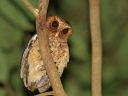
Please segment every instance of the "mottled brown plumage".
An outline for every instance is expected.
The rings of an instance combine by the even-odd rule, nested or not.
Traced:
[[[44,66],[43,61],[41,58],[39,45],[37,37],[35,34],[29,42],[27,47],[24,52],[21,63],[21,77],[23,80],[25,87],[26,87],[30,90],[33,91],[38,89],[40,93],[45,91],[51,86],[49,80],[47,73]],[[67,42],[68,37],[72,34],[72,29],[69,23],[68,23],[63,19],[57,16],[51,16],[47,18],[47,28],[49,31],[48,35],[49,39],[49,45],[52,57],[53,57],[54,62],[56,65],[60,76],[61,76],[65,67],[66,67],[69,60],[69,50]]]

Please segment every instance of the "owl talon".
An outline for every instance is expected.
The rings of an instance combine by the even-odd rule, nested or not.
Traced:
[[[34,12],[33,12],[36,17],[39,15],[39,10],[36,8],[34,8]]]

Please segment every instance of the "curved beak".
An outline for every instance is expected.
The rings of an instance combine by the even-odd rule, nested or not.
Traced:
[[[58,31],[55,35],[55,37],[58,37],[59,36],[59,32]]]

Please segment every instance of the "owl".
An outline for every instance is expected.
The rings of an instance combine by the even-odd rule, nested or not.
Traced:
[[[25,86],[28,90],[33,91],[37,90],[41,93],[47,91],[50,87],[51,86],[48,75],[47,74],[45,67],[43,63],[43,61],[41,57],[39,44],[37,36],[37,34],[35,34],[30,40],[23,54],[21,62],[21,66],[20,75],[23,80]],[[62,74],[65,67],[66,67],[69,60],[69,51],[68,44],[67,42],[69,37],[72,33],[72,28],[70,24],[66,21],[60,17],[56,16],[50,16],[48,17],[47,18],[46,25],[49,33],[48,34],[49,42],[50,52],[52,56],[52,57],[57,69],[58,69],[59,76],[61,77]]]

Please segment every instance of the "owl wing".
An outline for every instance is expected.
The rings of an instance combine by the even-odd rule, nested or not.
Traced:
[[[28,70],[29,68],[28,57],[29,53],[37,39],[37,34],[35,34],[30,40],[24,52],[22,57],[21,64],[20,76],[23,80],[25,87],[26,87],[30,90],[31,90],[32,92],[33,91],[33,87],[32,89],[32,90],[31,89],[31,87],[33,86],[33,84],[37,87],[35,88],[38,89],[40,93],[45,91],[50,88],[50,82],[48,76],[49,75],[42,76],[41,79],[35,82],[33,82],[32,81],[32,86],[27,86],[29,85],[28,84],[28,72],[29,74]]]
[[[23,80],[25,87],[27,87],[27,78],[29,65],[28,62],[28,56],[29,52],[31,49],[33,44],[36,40],[37,38],[37,34],[35,34],[30,40],[24,52],[22,57],[21,64],[20,76]]]

